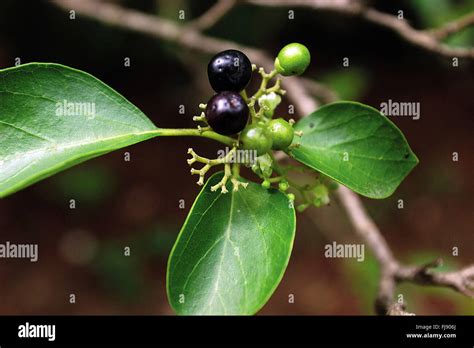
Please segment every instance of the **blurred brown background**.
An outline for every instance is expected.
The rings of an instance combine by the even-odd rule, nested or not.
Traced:
[[[162,138],[149,141],[93,160],[64,172],[0,201],[0,243],[39,243],[39,260],[36,264],[25,260],[0,259],[0,314],[172,314],[165,295],[166,261],[173,242],[199,189],[189,171],[186,150],[190,145],[202,154],[214,154],[220,145],[209,140],[190,138]],[[288,20],[286,8],[275,9],[241,5],[226,16],[207,34],[262,48],[275,55],[286,42],[302,42],[310,48],[313,59],[306,76],[328,84],[345,99],[358,100],[376,107],[389,100],[421,103],[421,118],[415,121],[408,117],[391,118],[403,131],[420,162],[392,197],[385,200],[363,200],[398,258],[407,262],[427,262],[441,255],[445,261],[444,270],[474,262],[473,144],[474,84],[473,64],[462,60],[456,69],[450,61],[425,52],[401,41],[395,34],[353,18],[295,8],[295,20]],[[8,1],[0,2],[0,68],[14,66],[16,56],[25,62],[57,62],[89,72],[119,91],[161,127],[194,127],[192,116],[198,114],[198,104],[207,101],[212,92],[205,75],[208,57],[143,35],[112,27],[78,16],[75,20],[46,1]],[[333,241],[355,241],[342,207],[334,199],[329,207],[310,209],[298,216],[297,238],[291,261],[281,284],[261,314],[372,314],[378,278],[377,265],[367,250],[365,262],[324,258],[324,245]],[[372,1],[375,7],[394,14],[401,8],[415,27],[432,27],[474,10],[474,1],[416,0],[406,1]],[[410,311],[420,314],[474,314],[474,302],[448,289],[401,285],[396,292],[403,295]],[[213,1],[176,1],[130,0],[116,3],[178,21],[177,12],[183,8],[188,19],[197,17],[212,5]],[[473,27],[453,37],[450,44],[474,46],[474,32]],[[342,57],[350,57],[350,68],[342,68]],[[131,257],[123,257],[124,246],[131,246]],[[69,209],[69,199],[76,199],[77,209]],[[180,104],[185,104],[186,112],[183,116],[177,111]],[[124,67],[124,57],[130,57],[132,67]],[[452,152],[459,152],[459,162],[452,162]],[[404,209],[397,209],[397,199],[404,199]],[[70,293],[76,294],[76,304],[69,304]],[[459,257],[452,256],[452,247],[459,247]],[[131,162],[124,161],[124,152],[130,152]],[[185,209],[179,209],[179,199],[186,201]],[[294,294],[295,303],[288,303],[288,294]]]

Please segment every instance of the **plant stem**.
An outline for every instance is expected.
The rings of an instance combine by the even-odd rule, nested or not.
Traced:
[[[206,130],[202,130],[190,128],[177,129],[167,128],[162,128],[150,132],[155,133],[161,136],[194,136],[203,137],[215,140],[227,145],[232,146],[238,141],[233,138],[219,134],[213,131]]]
[[[259,71],[262,77],[262,79],[261,84],[259,90],[249,99],[255,102],[261,97],[261,96],[267,92],[267,85],[270,80],[277,75],[277,71],[275,69],[270,72],[271,73],[266,74],[263,70]],[[277,84],[277,88],[276,91],[279,87],[279,84]]]
[[[268,179],[269,182],[272,183],[277,183],[287,178],[283,176],[276,176],[278,177],[273,177]]]
[[[255,102],[249,98],[247,94],[245,89],[240,92],[240,94],[245,102],[249,107],[249,111],[252,118],[252,122],[255,121],[256,117],[256,113],[255,106],[254,107]]]
[[[238,163],[234,163],[232,167],[232,173],[233,177],[238,178],[240,174],[240,165]]]

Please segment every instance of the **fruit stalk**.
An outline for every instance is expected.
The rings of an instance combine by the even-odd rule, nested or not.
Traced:
[[[229,146],[233,146],[236,144],[237,140],[231,137],[219,134],[215,132],[210,130],[194,129],[187,128],[179,129],[167,128],[163,128],[152,132],[157,132],[160,136],[194,136],[203,137],[215,140]]]

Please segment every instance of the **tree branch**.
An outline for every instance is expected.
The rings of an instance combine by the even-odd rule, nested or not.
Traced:
[[[414,29],[406,20],[400,19],[396,16],[381,12],[373,8],[368,7],[356,0],[338,0],[334,1],[320,0],[247,0],[248,3],[263,6],[307,7],[316,10],[324,10],[352,16],[358,16],[372,23],[391,30],[396,33],[406,41],[414,45],[442,56],[448,57],[469,58],[474,59],[474,48],[468,48],[452,47],[441,42],[442,38],[472,24],[474,14],[469,15],[457,21],[453,22],[446,27],[437,31],[421,30]]]
[[[466,267],[460,270],[449,272],[439,273],[441,272],[433,272],[432,269],[441,265],[443,260],[439,259],[432,263],[424,266],[399,266],[395,273],[395,277],[399,282],[403,281],[407,281],[423,285],[434,285],[448,287],[453,289],[469,297],[474,298],[474,264]]]
[[[474,13],[472,13],[467,15],[456,20],[452,21],[437,29],[431,30],[431,34],[435,37],[440,41],[451,35],[456,33],[470,26],[474,25]]]
[[[211,8],[198,18],[189,24],[196,29],[201,31],[205,31],[213,26],[229,12],[233,9],[237,1],[238,0],[220,0],[214,4]]]
[[[381,232],[367,213],[359,197],[353,192],[344,186],[340,186],[336,193],[349,218],[359,238],[363,240],[373,252],[381,268],[381,276],[378,296],[376,302],[376,313],[381,314],[410,314],[404,311],[403,304],[393,303],[396,286],[399,282],[408,281],[423,285],[433,285],[449,287],[469,296],[473,296],[474,265],[456,272],[436,273],[429,270],[439,263],[422,266],[402,266],[394,257],[391,250]],[[273,67],[273,61],[264,51],[232,42],[203,35],[194,25],[180,26],[173,22],[135,11],[123,8],[117,5],[90,0],[52,0],[56,5],[68,11],[73,9],[79,14],[96,19],[107,24],[132,30],[153,36],[160,39],[166,40],[196,51],[213,54],[228,48],[236,48],[245,52],[251,60],[269,70]],[[334,99],[336,94],[330,93],[328,88],[310,81],[295,77],[284,79],[286,95],[295,106],[300,114],[305,115],[310,113],[316,109],[318,104],[308,93],[307,89],[311,89],[313,93],[319,94],[328,99]],[[318,5],[322,8],[327,9],[337,8],[337,11],[347,13],[357,12],[359,7],[349,0],[314,0],[310,1],[294,0],[291,5],[303,4],[307,6],[310,2],[313,7]],[[288,1],[278,0],[265,0],[264,5],[271,3],[288,4]],[[394,20],[389,15],[381,14],[390,21]],[[259,3],[263,1],[252,0],[251,3]],[[343,9],[341,4],[347,4]]]
[[[410,282],[422,285],[430,285],[451,288],[467,296],[474,298],[474,265],[470,265],[463,269],[457,271],[440,273],[433,272],[432,269],[441,265],[443,260],[439,259],[426,265],[418,266],[408,266],[400,264],[394,257],[392,252],[381,232],[367,213],[356,193],[341,185],[336,192],[338,197],[345,209],[354,228],[356,233],[368,246],[373,253],[381,268],[381,273],[378,294],[375,305],[376,313],[382,315],[388,314],[401,315],[404,310],[404,304],[394,303],[395,292],[397,284],[404,282]]]

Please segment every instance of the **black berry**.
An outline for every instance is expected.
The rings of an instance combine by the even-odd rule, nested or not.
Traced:
[[[227,50],[219,53],[212,58],[208,65],[208,75],[211,86],[216,92],[231,91],[240,92],[245,88],[251,79],[252,69],[251,62],[245,54],[237,50]]]
[[[243,130],[246,125],[248,120],[249,110],[247,105],[241,96],[235,92],[226,91],[217,94],[212,97],[207,104],[206,110],[205,111],[206,119],[210,127],[216,132],[223,135],[228,135],[235,134]]]

